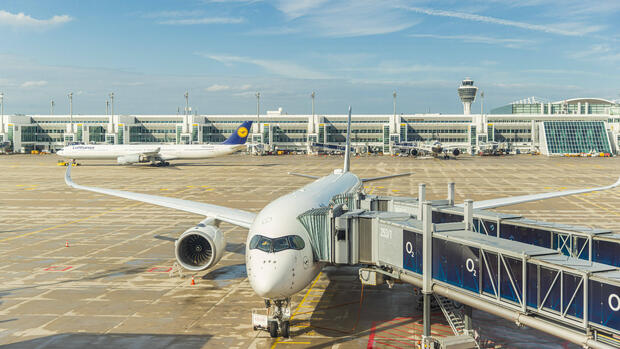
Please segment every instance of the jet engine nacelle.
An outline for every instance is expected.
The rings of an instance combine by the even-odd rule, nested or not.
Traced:
[[[417,156],[418,154],[418,150],[414,148],[415,149],[411,149],[410,152],[410,154],[413,156]]]
[[[142,160],[141,156],[138,154],[133,154],[129,155],[118,156],[117,161],[120,164],[130,164],[142,162],[141,160]]]
[[[457,156],[461,154],[459,153],[461,153],[459,149],[455,148],[452,152],[452,155],[456,157]]]
[[[185,231],[175,242],[175,253],[178,263],[186,269],[193,271],[201,271],[211,267],[217,263],[222,257],[225,251],[226,242],[222,232],[219,228],[212,224],[215,222],[211,219],[207,219],[196,226]]]

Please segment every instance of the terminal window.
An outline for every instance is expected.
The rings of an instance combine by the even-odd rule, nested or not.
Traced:
[[[544,130],[549,153],[554,154],[599,152],[607,153],[611,153],[607,132],[603,121],[549,121],[544,123]]]

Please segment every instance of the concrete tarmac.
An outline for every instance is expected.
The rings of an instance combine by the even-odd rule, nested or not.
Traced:
[[[244,248],[247,230],[225,224],[221,225],[228,242],[226,255],[212,270],[196,273],[171,271],[174,261],[173,243],[153,236],[175,238],[204,218],[196,215],[70,188],[63,183],[65,167],[56,166],[56,155],[13,155],[0,157],[0,345],[9,348],[281,348],[414,348],[422,330],[421,317],[412,285],[361,287],[354,268],[325,268],[315,281],[292,299],[293,318],[290,339],[271,339],[267,333],[252,331],[251,309],[265,306],[248,285],[244,262]],[[418,183],[426,183],[428,199],[445,198],[448,182],[456,182],[456,201],[475,200],[613,184],[620,174],[620,158],[552,158],[522,155],[501,157],[460,157],[456,160],[420,159],[379,156],[352,158],[352,170],[362,178],[412,171],[411,176],[368,183],[367,193],[416,197]],[[158,168],[143,165],[119,166],[113,162],[84,161],[72,170],[73,180],[82,184],[193,200],[257,212],[272,200],[311,181],[285,174],[290,171],[321,176],[342,165],[342,157],[292,156],[255,157],[236,155],[212,160],[174,162],[172,167]],[[499,211],[521,214],[533,219],[620,230],[620,189],[505,207]],[[476,311],[473,324],[489,342],[488,347],[533,348],[573,347],[555,338]],[[435,312],[432,330],[438,336],[452,335],[440,311]],[[193,275],[197,285],[189,284]]]

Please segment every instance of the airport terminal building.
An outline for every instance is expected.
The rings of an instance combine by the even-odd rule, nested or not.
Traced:
[[[456,146],[464,151],[474,153],[484,145],[493,142],[505,143],[512,150],[523,152],[539,152],[546,155],[556,155],[593,152],[617,154],[620,150],[620,104],[599,98],[581,98],[550,102],[529,98],[494,109],[488,114],[466,114],[471,108],[464,108],[465,114],[399,114],[352,115],[352,145],[360,152],[394,153],[398,143],[409,142],[415,143],[437,141],[449,146]],[[0,128],[0,138],[11,142],[14,152],[28,152],[32,150],[56,150],[71,142],[121,144],[142,143],[174,143],[181,144],[222,142],[242,121],[255,120],[251,131],[251,143],[267,151],[284,150],[313,152],[312,144],[344,144],[347,115],[289,115],[280,110],[258,115],[22,115],[4,115]],[[464,88],[476,88],[471,85]]]

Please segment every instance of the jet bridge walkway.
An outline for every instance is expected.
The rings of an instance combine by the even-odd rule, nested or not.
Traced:
[[[380,197],[358,193],[335,197],[331,206],[309,211],[297,217],[310,234],[315,258],[325,263],[360,266],[360,279],[365,283],[376,284],[398,280],[412,284],[429,292],[551,334],[585,347],[598,348],[620,348],[620,271],[616,265],[598,262],[596,240],[620,246],[620,241],[608,231],[528,220],[519,216],[474,209],[470,200],[463,207],[453,206],[453,194],[447,200],[429,201],[398,197]],[[456,335],[466,333],[462,318],[448,319]],[[451,317],[439,300],[446,317]],[[417,217],[432,217],[421,220]]]

